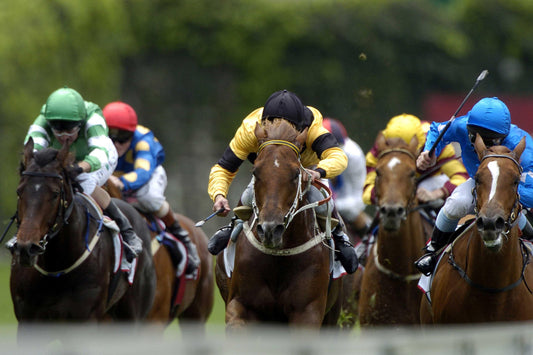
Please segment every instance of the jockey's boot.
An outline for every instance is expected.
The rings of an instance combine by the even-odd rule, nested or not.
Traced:
[[[451,236],[454,232],[444,232],[440,230],[435,226],[430,241],[423,249],[426,253],[414,263],[418,270],[422,273],[427,276],[431,275],[435,267],[437,260],[437,252],[448,243]]]
[[[137,235],[133,229],[128,219],[116,205],[112,199],[108,206],[104,211],[104,213],[114,220],[117,224],[120,230],[124,243],[124,248],[126,259],[131,263],[137,255],[138,256],[142,251],[143,242]]]
[[[357,269],[359,264],[355,249],[350,242],[348,237],[342,229],[341,223],[339,223],[332,232],[332,237],[335,243],[335,254],[348,274],[353,274]]]
[[[220,228],[210,239],[208,242],[208,251],[213,255],[218,255],[221,251],[225,249],[229,242],[237,217],[234,216],[229,224]]]
[[[168,232],[169,232],[177,238],[184,244],[187,249],[188,255],[188,261],[186,269],[186,274],[190,274],[194,273],[200,264],[200,259],[195,245],[190,238],[189,234],[186,230],[181,227],[180,223],[176,220],[173,224],[166,228]]]

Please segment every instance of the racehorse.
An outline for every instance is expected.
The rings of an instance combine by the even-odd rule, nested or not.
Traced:
[[[18,225],[16,241],[11,247],[13,258],[11,268],[10,286],[15,315],[19,323],[19,333],[27,323],[47,321],[102,321],[107,320],[130,321],[141,321],[148,315],[155,292],[155,272],[150,252],[150,234],[141,216],[132,208],[121,201],[115,201],[128,218],[144,245],[143,251],[136,259],[136,269],[133,280],[128,280],[129,275],[120,271],[120,260],[116,260],[113,236],[108,228],[103,226],[103,219],[98,207],[86,196],[76,192],[75,172],[70,168],[75,161],[73,154],[68,152],[67,144],[60,150],[49,148],[34,152],[34,144],[31,138],[24,147],[24,155],[20,170],[20,181],[17,191],[18,199],[16,216]]]
[[[533,284],[533,270],[530,263],[531,252],[519,237],[520,233],[517,222],[521,207],[519,202],[518,187],[521,177],[522,169],[519,163],[520,157],[525,147],[525,136],[513,151],[503,146],[486,147],[479,134],[474,143],[480,162],[475,178],[475,220],[445,251],[435,271],[430,290],[431,305],[425,296],[421,303],[421,323],[464,323],[533,320],[533,296],[531,288]]]
[[[379,217],[379,227],[375,242],[371,246],[362,279],[359,302],[358,315],[361,326],[415,324],[419,324],[419,310],[421,294],[417,287],[417,283],[420,276],[413,263],[421,256],[426,237],[422,226],[421,217],[417,210],[416,190],[417,186],[416,169],[417,146],[418,142],[415,136],[408,145],[400,138],[387,138],[380,132],[376,141],[379,153],[376,168],[375,192]]]
[[[255,132],[259,146],[253,169],[254,182],[253,215],[243,225],[243,229],[235,243],[231,243],[224,252],[217,256],[215,269],[217,285],[226,306],[225,320],[227,330],[241,329],[253,323],[272,323],[317,329],[324,325],[336,325],[340,309],[341,278],[330,279],[330,266],[331,250],[317,227],[315,213],[308,201],[306,193],[309,187],[304,179],[306,173],[300,161],[300,152],[306,141],[307,128],[300,132],[283,119],[256,125]],[[224,253],[229,253],[232,248],[234,252],[234,266],[232,272],[226,268]]]
[[[207,249],[207,237],[201,228],[196,228],[192,219],[175,212],[175,217],[184,229],[188,231],[190,238],[196,246],[201,262],[198,271],[198,276],[193,278],[183,277],[177,277],[178,269],[177,265],[181,263],[182,254],[177,255],[159,238],[164,234],[164,230],[159,225],[153,215],[142,213],[151,232],[152,242],[152,251],[156,272],[157,285],[155,299],[146,320],[150,322],[166,326],[177,317],[182,331],[189,329],[185,325],[193,322],[195,332],[205,332],[204,325],[212,311],[214,299],[213,260]],[[108,179],[106,187],[111,196],[118,198],[124,198],[119,188]]]

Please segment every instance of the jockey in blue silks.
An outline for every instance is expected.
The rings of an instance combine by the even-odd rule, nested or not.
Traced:
[[[415,263],[421,272],[428,275],[433,272],[436,262],[436,252],[450,242],[451,237],[457,226],[459,219],[469,214],[474,213],[475,203],[472,192],[475,185],[474,177],[480,164],[478,156],[473,145],[477,133],[481,136],[486,146],[503,145],[513,150],[523,137],[526,137],[526,147],[521,156],[520,163],[523,169],[522,177],[518,189],[521,204],[526,208],[533,207],[533,140],[527,132],[512,124],[509,109],[498,97],[480,99],[465,116],[458,117],[451,122],[447,131],[443,134],[442,139],[437,145],[434,154],[430,156],[429,151],[448,122],[441,123],[433,122],[428,133],[424,150],[417,159],[417,168],[422,169],[427,169],[435,164],[435,158],[448,143],[455,142],[459,143],[462,151],[462,159],[470,178],[455,189],[439,212],[430,242],[425,248],[427,253]],[[533,230],[522,212],[518,219],[518,225],[526,237],[533,236]]]

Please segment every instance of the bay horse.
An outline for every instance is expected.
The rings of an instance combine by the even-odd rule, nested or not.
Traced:
[[[166,326],[177,318],[182,332],[187,331],[187,324],[194,323],[194,331],[205,333],[205,323],[212,311],[214,300],[214,280],[213,259],[207,248],[207,237],[203,230],[196,227],[193,221],[183,214],[175,213],[175,217],[184,229],[188,231],[190,239],[196,246],[200,259],[200,264],[197,278],[177,277],[177,265],[182,260],[175,260],[170,249],[160,239],[164,232],[164,226],[158,226],[158,222],[153,215],[139,211],[144,217],[151,232],[153,257],[156,273],[156,292],[154,301],[146,320],[151,323]],[[112,197],[124,199],[123,193],[109,179],[105,186]],[[134,201],[128,198],[129,203]],[[183,255],[177,255],[181,259]]]
[[[142,253],[136,259],[136,270],[133,280],[128,280],[128,275],[120,271],[120,260],[115,260],[114,240],[108,228],[103,226],[103,219],[99,209],[89,197],[76,192],[75,173],[70,168],[75,161],[73,154],[69,153],[67,144],[59,150],[48,148],[35,152],[32,138],[25,144],[20,170],[20,180],[17,190],[17,216],[18,229],[15,242],[11,247],[13,257],[11,267],[10,286],[15,315],[19,323],[19,334],[25,324],[48,321],[105,321],[110,320],[140,322],[148,315],[155,292],[155,271],[150,252],[150,235],[143,218],[132,208],[118,199],[117,204],[128,218],[144,245]]]
[[[480,162],[475,178],[475,221],[446,249],[435,271],[430,290],[431,304],[425,296],[421,302],[421,322],[425,324],[438,323],[466,323],[520,321],[533,319],[533,296],[531,288],[533,284],[533,270],[530,262],[531,252],[520,238],[520,232],[516,222],[520,212],[521,206],[519,202],[518,187],[521,177],[522,169],[519,163],[520,157],[525,148],[525,136],[513,151],[503,146],[486,147],[481,137],[477,135],[474,146],[479,158]]]
[[[408,144],[400,138],[387,138],[380,131],[376,143],[379,153],[376,168],[375,191],[379,216],[379,227],[375,242],[371,245],[369,254],[362,277],[358,309],[358,315],[361,326],[419,324],[419,311],[421,294],[417,286],[420,275],[413,263],[421,256],[426,239],[420,214],[417,210],[416,188],[417,188],[416,162],[418,142],[416,136]]]
[[[331,279],[330,271],[331,248],[325,243],[324,236],[317,228],[315,213],[307,199],[307,188],[303,177],[306,173],[300,161],[300,152],[306,141],[307,128],[300,132],[285,120],[276,119],[257,125],[255,131],[259,147],[253,168],[254,183],[253,214],[243,225],[243,230],[232,247],[233,242],[216,259],[215,275],[217,284],[226,307],[225,319],[227,331],[245,328],[253,324],[273,323],[318,330],[322,325],[335,327],[340,310],[340,293],[342,289],[341,278]],[[230,276],[225,264],[225,253],[234,247],[234,266]]]

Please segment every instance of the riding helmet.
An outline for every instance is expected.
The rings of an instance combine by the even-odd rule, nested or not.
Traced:
[[[469,130],[474,133],[477,131],[485,133],[481,136],[487,136],[487,130],[492,133],[490,138],[504,138],[509,134],[511,122],[510,113],[508,107],[500,100],[497,97],[487,98],[482,99],[476,103],[468,113],[468,121],[467,126]]]
[[[391,118],[382,134],[387,138],[392,138],[397,137],[402,138],[408,145],[413,137],[416,136],[418,141],[418,148],[422,147],[425,143],[426,137],[426,133],[423,127],[419,118],[413,115],[404,113]]]
[[[123,130],[131,132],[135,132],[138,122],[137,114],[134,109],[129,105],[125,103],[120,101],[115,101],[117,102],[112,102],[106,105],[103,110],[103,114],[109,128]]]
[[[286,90],[281,90],[274,93],[268,98],[263,108],[262,119],[267,119],[282,118],[294,124],[297,129],[301,130],[312,123],[313,116],[312,112],[305,106],[301,102],[297,95],[285,89]]]
[[[87,113],[84,100],[80,94],[75,90],[67,87],[63,87],[53,92],[48,98],[44,108],[44,116],[47,121],[83,121],[86,119]]]

